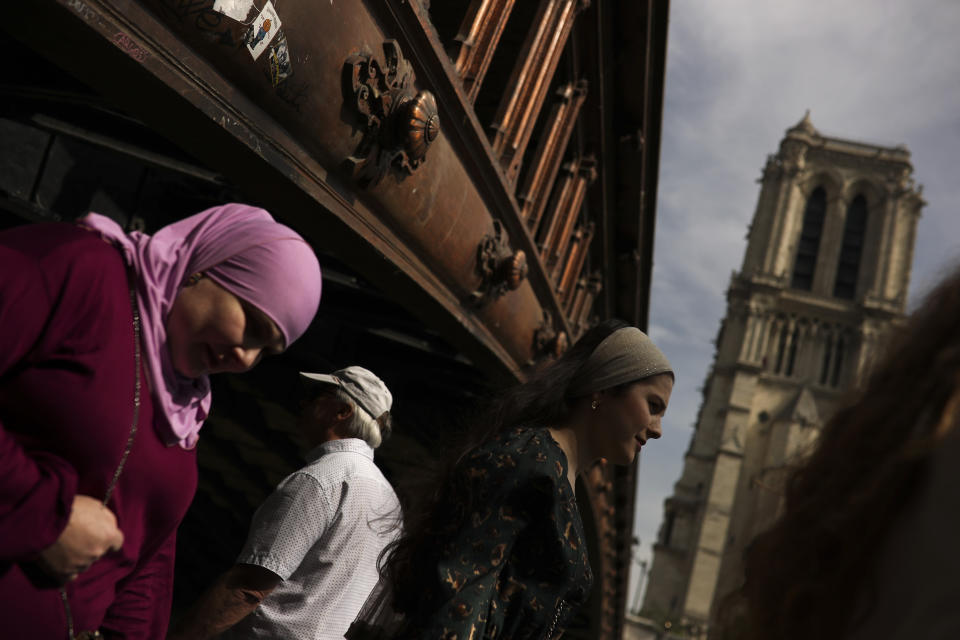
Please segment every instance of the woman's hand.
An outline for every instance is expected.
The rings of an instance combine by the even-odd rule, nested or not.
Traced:
[[[73,580],[108,551],[121,549],[124,538],[123,533],[118,529],[115,516],[102,502],[85,495],[75,495],[68,524],[55,543],[40,553],[42,563],[47,571],[61,581]]]

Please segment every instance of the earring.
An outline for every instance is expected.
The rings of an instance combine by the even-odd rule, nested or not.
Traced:
[[[203,272],[197,272],[190,275],[187,280],[186,285],[191,286],[196,285],[203,277]]]
[[[597,410],[600,405],[599,401],[596,399],[594,399],[591,404],[591,409],[593,410]]]

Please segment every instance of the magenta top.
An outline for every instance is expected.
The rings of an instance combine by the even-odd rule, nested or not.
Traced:
[[[94,233],[68,224],[33,225],[0,232],[0,527],[0,616],[3,638],[66,638],[66,622],[58,590],[33,586],[24,572],[37,553],[54,542],[65,527],[74,495],[80,493],[101,499],[124,449],[132,421],[134,389],[134,343],[132,317],[124,263],[119,252]],[[109,505],[126,539],[121,551],[106,555],[67,587],[77,630],[101,628],[123,638],[164,638],[171,605],[176,530],[197,488],[196,451],[166,446],[154,425],[154,404],[142,365],[143,390],[138,435]]]

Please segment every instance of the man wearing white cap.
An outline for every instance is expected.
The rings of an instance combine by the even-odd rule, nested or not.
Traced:
[[[363,367],[351,366],[328,375],[300,372],[307,389],[298,425],[313,448],[308,455],[309,464],[285,478],[254,516],[246,544],[235,564],[202,596],[171,637],[180,640],[219,636],[225,638],[296,638],[341,639],[378,580],[377,557],[398,532],[400,507],[393,489],[373,462],[374,450],[390,432],[391,393],[379,378]]]

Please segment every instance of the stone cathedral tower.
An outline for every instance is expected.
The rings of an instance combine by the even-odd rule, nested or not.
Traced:
[[[822,136],[813,126],[808,114],[785,134],[778,153],[768,157],[742,268],[730,281],[726,316],[721,325],[713,367],[706,380],[702,404],[681,477],[667,500],[644,603],[646,611],[702,627],[709,622],[720,597],[737,584],[744,546],[778,514],[785,465],[804,453],[815,440],[824,417],[830,414],[843,390],[862,379],[889,328],[902,319],[905,309],[916,226],[924,201],[913,181],[909,150],[902,146],[890,148]]]

